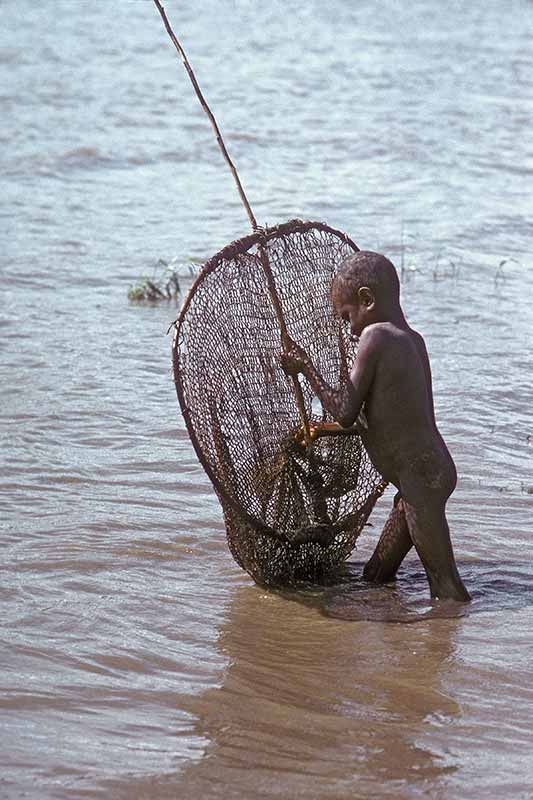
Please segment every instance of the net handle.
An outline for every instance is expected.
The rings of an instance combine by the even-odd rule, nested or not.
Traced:
[[[172,29],[160,0],[154,0],[167,32],[179,55],[184,65],[202,108],[207,115],[214,131],[219,146],[223,156],[232,174],[241,200],[244,206],[254,233],[259,230],[255,216],[243,188],[235,166],[230,157],[214,115],[206,102],[193,70],[183,49]],[[265,246],[260,240],[258,248],[261,264],[267,280],[267,286],[276,314],[280,330],[283,352],[287,353],[290,346],[290,340],[280,301]],[[306,445],[311,442],[309,420],[301,386],[297,376],[291,376],[291,380],[295,397],[305,434]]]

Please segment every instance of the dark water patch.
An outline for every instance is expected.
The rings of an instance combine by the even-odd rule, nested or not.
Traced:
[[[72,183],[80,174],[92,174],[103,173],[110,170],[122,170],[134,167],[146,167],[155,163],[158,159],[141,152],[123,153],[105,152],[95,147],[82,145],[59,154],[45,153],[35,153],[11,160],[5,167],[5,176],[11,178],[23,178],[28,181],[33,177],[56,179]],[[39,218],[34,218],[35,222],[39,222]]]

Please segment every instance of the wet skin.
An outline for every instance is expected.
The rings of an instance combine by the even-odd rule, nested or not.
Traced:
[[[374,553],[364,570],[366,579],[382,582],[391,580],[413,544],[426,571],[432,599],[468,601],[470,597],[460,578],[455,561],[445,511],[446,502],[456,485],[456,472],[454,463],[435,422],[430,365],[423,338],[407,324],[398,301],[380,299],[366,286],[354,294],[334,292],[333,298],[338,314],[350,323],[352,335],[360,337],[358,354],[346,386],[334,389],[325,383],[304,351],[293,343],[288,354],[281,359],[287,374],[303,373],[326,410],[344,427],[356,424],[372,462],[384,478],[398,488],[399,494]]]

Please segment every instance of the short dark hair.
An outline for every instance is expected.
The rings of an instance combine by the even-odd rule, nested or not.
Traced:
[[[394,265],[383,255],[369,251],[359,251],[342,262],[334,279],[332,287],[332,295],[349,294],[356,298],[359,288],[366,286],[372,290],[377,298],[399,301],[400,287],[398,276]]]

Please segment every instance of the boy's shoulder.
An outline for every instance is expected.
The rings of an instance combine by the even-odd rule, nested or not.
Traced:
[[[399,340],[403,339],[407,336],[409,336],[409,332],[389,322],[377,322],[369,325],[363,330],[360,339],[360,345],[368,345],[379,346],[394,340]],[[416,332],[410,331],[411,335]]]
[[[422,335],[409,326],[399,326],[391,322],[386,321],[373,323],[365,327],[360,338],[370,339],[378,341],[391,338],[400,339],[413,339],[424,342]]]
[[[394,353],[407,355],[413,351],[417,353],[425,352],[425,344],[422,336],[416,331],[408,327],[400,327],[390,322],[378,322],[368,326],[363,330],[359,342],[359,352],[368,355],[378,356],[386,353],[389,357],[394,358]]]

